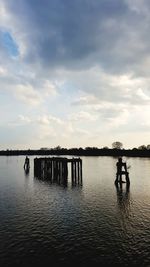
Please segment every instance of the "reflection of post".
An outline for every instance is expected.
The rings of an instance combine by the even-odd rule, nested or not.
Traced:
[[[29,168],[25,168],[24,170],[26,177],[29,175]]]
[[[117,191],[118,194],[122,194],[124,192],[129,193],[130,185],[131,184],[126,183],[125,188],[123,188],[123,184],[121,183],[116,183],[116,187]]]
[[[130,185],[126,183],[126,184],[119,183],[119,184],[117,183],[116,185],[117,199],[118,206],[122,216],[122,218],[124,222],[125,223],[129,222],[128,221],[130,209]]]

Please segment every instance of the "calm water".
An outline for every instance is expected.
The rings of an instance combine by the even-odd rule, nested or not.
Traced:
[[[25,157],[20,156],[18,157],[0,157],[0,262],[0,266],[11,266],[14,264],[20,266],[32,266],[49,263],[67,263],[72,264],[77,263],[83,265],[87,263],[99,264],[125,266],[150,266],[150,159],[132,158],[127,159],[128,164],[131,165],[130,172],[130,186],[129,191],[123,183],[122,190],[116,188],[114,184],[117,158],[107,157],[82,157],[83,163],[83,185],[72,187],[69,172],[68,182],[68,186],[65,187],[34,178],[33,169],[33,161],[34,157],[30,157],[31,166],[29,174],[25,175],[23,165]]]

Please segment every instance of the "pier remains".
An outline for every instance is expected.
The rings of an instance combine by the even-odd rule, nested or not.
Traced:
[[[68,164],[71,164],[71,178],[72,184],[82,184],[82,160],[79,158],[74,158],[70,159],[63,157],[43,157],[39,158],[35,158],[34,161],[34,176],[38,178],[41,178],[50,180],[52,182],[56,182],[59,184],[67,184],[68,178]]]

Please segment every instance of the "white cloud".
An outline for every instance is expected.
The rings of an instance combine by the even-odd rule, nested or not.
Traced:
[[[31,118],[30,118],[27,116],[19,115],[18,118],[20,121],[26,124],[27,122],[27,124],[31,122],[32,122]]]
[[[6,68],[4,68],[0,66],[0,77],[6,76],[7,72]]]
[[[22,101],[27,105],[35,106],[40,104],[43,100],[41,97],[41,96],[38,91],[37,91],[29,84],[26,85],[18,84],[15,89],[15,93],[16,97],[17,98]]]
[[[69,120],[72,121],[84,121],[82,122],[91,121],[96,121],[98,117],[97,114],[92,114],[85,111],[80,111],[69,115]]]
[[[137,91],[137,96],[138,96],[142,99],[140,100],[146,101],[150,101],[150,96],[149,96],[145,93],[144,92],[140,87]]]
[[[53,124],[62,125],[64,123],[61,119],[51,115],[43,115],[37,118],[37,122],[40,124],[48,125]]]
[[[124,109],[119,113],[117,114],[119,115],[113,118],[108,119],[110,120],[110,125],[112,128],[117,127],[121,127],[122,125],[126,125],[130,116],[130,112],[126,109]]]
[[[50,81],[49,80],[45,80],[44,83],[42,90],[44,95],[45,95],[45,97],[49,96],[50,95],[57,95],[58,94],[56,85]]]

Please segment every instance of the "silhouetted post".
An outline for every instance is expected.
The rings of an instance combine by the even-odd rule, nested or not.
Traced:
[[[75,160],[74,164],[75,168],[75,183],[76,185],[77,173],[77,162]]]
[[[43,159],[41,162],[41,172],[42,178],[44,178],[45,170],[45,161]]]
[[[34,176],[39,178],[41,175],[41,160],[37,158],[35,158],[34,161]]]
[[[65,165],[64,167],[65,162],[66,161],[62,160],[62,178],[64,181],[65,173]]]
[[[66,159],[64,160],[63,161],[63,165],[62,163],[63,169],[63,182],[66,186],[67,182],[68,174],[68,170],[67,159]]]
[[[80,174],[79,169],[79,161],[77,161],[77,179],[79,185]]]
[[[66,160],[65,162],[65,172],[66,180],[68,177],[68,165]]]
[[[73,159],[69,162],[71,162],[71,175],[72,183],[74,184],[79,183],[77,184],[82,183],[82,161],[79,157],[79,159]]]
[[[60,182],[60,161],[58,159],[57,164],[57,178],[59,184]]]
[[[25,170],[29,170],[30,166],[30,161],[28,157],[26,156],[24,164],[24,168]]]
[[[71,177],[73,183],[74,172],[73,169],[73,161],[71,161]]]
[[[82,184],[82,160],[80,160],[80,172],[81,182]]]
[[[73,166],[73,172],[72,181],[74,185],[75,182],[75,162],[74,161],[72,162]]]
[[[58,183],[59,173],[59,162],[60,161],[56,160],[56,180]]]
[[[50,178],[52,182],[52,160],[50,160],[50,171],[49,169],[50,173]]]
[[[56,181],[56,161],[53,161],[53,180]]]
[[[38,159],[36,157],[34,160],[34,176],[37,177],[38,175],[38,170],[39,172],[38,167]]]
[[[129,172],[128,174],[126,163],[124,163],[122,162],[122,158],[119,158],[117,164],[116,162],[117,170],[115,183],[120,183],[124,182],[122,180],[122,175],[125,175],[126,183],[129,184],[130,184],[129,176]]]
[[[62,171],[63,173],[63,162],[61,160],[60,165],[60,180],[62,180],[63,175]]]
[[[47,178],[50,179],[51,179],[51,174],[50,169],[51,165],[51,161],[47,161]]]
[[[54,162],[52,158],[52,181],[54,181]]]

